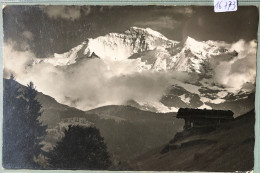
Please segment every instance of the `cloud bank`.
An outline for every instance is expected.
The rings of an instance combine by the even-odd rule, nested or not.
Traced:
[[[228,46],[231,51],[236,51],[238,52],[238,56],[228,61],[223,60],[219,62],[217,66],[214,68],[215,74],[215,79],[219,84],[224,85],[228,87],[232,87],[238,89],[243,88],[246,84],[250,83],[254,85],[255,84],[256,76],[256,59],[257,43],[255,40],[248,42],[244,40],[240,40]]]
[[[177,80],[189,80],[189,75],[179,75],[173,72],[169,73],[165,72],[155,72],[149,71],[140,73],[136,68],[136,61],[128,62],[124,61],[120,62],[105,62],[99,59],[84,60],[71,66],[63,67],[56,67],[46,63],[41,63],[30,66],[35,58],[34,54],[29,51],[15,51],[11,42],[4,44],[4,65],[5,77],[8,78],[12,72],[17,80],[17,81],[25,85],[32,81],[33,81],[37,88],[37,90],[53,97],[59,102],[73,106],[83,110],[86,110],[100,106],[116,104],[123,104],[130,100],[135,100],[141,102],[158,102],[168,87],[172,85],[174,77],[179,79]]]
[[[130,100],[134,100],[138,102],[148,103],[153,102],[158,102],[170,86],[174,84],[176,80],[184,82],[192,80],[192,77],[186,73],[170,71],[166,72],[160,72],[148,71],[138,72],[136,61],[126,60],[128,61],[105,62],[100,59],[85,59],[78,63],[64,67],[56,67],[47,63],[32,64],[36,58],[34,54],[29,50],[18,51],[14,49],[16,43],[11,41],[4,44],[4,77],[8,78],[12,72],[16,76],[17,81],[25,85],[33,81],[37,88],[37,90],[53,97],[59,102],[85,110],[91,109],[97,107],[107,105],[123,104]],[[237,89],[246,88],[252,89],[255,83],[256,69],[256,41],[247,42],[241,40],[229,46],[222,42],[218,43],[223,45],[229,49],[238,51],[238,56],[227,60],[222,58],[214,62],[214,73],[213,81],[221,85]]]

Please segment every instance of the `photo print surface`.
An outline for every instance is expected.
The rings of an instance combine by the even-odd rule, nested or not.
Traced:
[[[254,147],[255,135],[254,131],[255,115],[254,108],[255,98],[258,9],[253,6],[240,6],[236,12],[224,13],[214,13],[213,7],[201,6],[66,6],[8,5],[3,8],[3,24],[4,32],[3,55],[4,68],[3,89],[3,169],[106,170],[117,171],[248,171],[254,168]]]

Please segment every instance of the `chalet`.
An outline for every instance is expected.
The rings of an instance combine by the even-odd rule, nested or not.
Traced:
[[[234,114],[232,111],[228,110],[216,110],[200,109],[180,108],[178,111],[176,118],[183,118],[185,121],[184,129],[191,129],[192,127],[196,128],[205,127],[215,127],[220,124],[228,121],[232,121],[234,119],[233,114]]]

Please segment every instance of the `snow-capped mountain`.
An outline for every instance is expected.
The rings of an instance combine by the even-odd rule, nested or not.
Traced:
[[[196,73],[202,73],[204,74],[209,72],[212,61],[216,60],[220,57],[231,58],[237,56],[237,52],[228,50],[220,46],[219,47],[217,42],[209,41],[204,42],[204,41],[200,42],[188,36],[183,46],[179,45],[172,48],[167,48],[163,49],[159,48],[151,51],[143,52],[138,55],[131,57],[136,59],[140,58],[143,63],[145,61],[146,69],[150,69],[158,71],[165,70],[171,70],[182,71],[191,73],[195,72]]]
[[[236,54],[238,53],[230,51],[219,46],[216,46],[219,44],[213,41],[208,41],[204,42],[204,41],[200,42],[190,37],[188,37],[181,51],[181,52],[174,56],[176,60],[177,61],[173,63],[172,68],[178,71],[194,72],[198,73],[202,73],[207,71],[206,66],[209,65],[210,61],[215,58],[218,58],[218,56],[230,56],[230,59],[231,58],[238,55]]]
[[[96,58],[103,62],[106,69],[115,68],[117,62],[121,62],[128,63],[135,66],[136,73],[149,72],[165,72],[169,73],[176,72],[184,72],[194,76],[194,78],[188,81],[181,81],[177,79],[172,79],[171,84],[159,101],[149,101],[131,100],[125,101],[125,103],[139,108],[145,110],[164,112],[176,111],[181,107],[204,108],[210,109],[214,108],[218,105],[227,102],[231,104],[248,98],[251,91],[238,90],[233,88],[229,88],[216,84],[213,78],[215,72],[213,69],[222,60],[228,61],[233,59],[238,56],[239,52],[231,48],[228,44],[212,41],[198,41],[188,36],[184,43],[168,39],[160,33],[149,28],[144,29],[136,27],[132,27],[123,33],[110,33],[104,36],[100,36],[96,38],[90,38],[79,45],[73,48],[69,51],[62,54],[55,54],[53,58],[38,59],[34,61],[34,64],[47,63],[56,66],[65,66],[67,67],[74,66],[82,62],[79,60],[86,60]]]
[[[49,58],[42,60],[38,60],[34,63],[46,62],[52,64],[56,66],[62,66],[74,64],[78,59],[83,58],[90,58],[94,54],[103,60],[118,61],[127,59],[133,54],[156,49],[160,49],[174,48],[179,42],[168,39],[163,35],[158,32],[148,28],[145,29],[136,27],[132,27],[123,33],[110,33],[106,35],[95,38],[90,38],[85,41],[79,45],[73,48],[68,52],[61,54],[54,54],[54,57]]]
[[[120,61],[130,59],[134,59],[139,61],[138,66],[139,71],[148,70],[162,71],[163,70],[171,70],[201,73],[208,71],[209,66],[208,65],[211,59],[220,56],[230,56],[231,58],[237,55],[236,53],[220,47],[214,41],[200,42],[188,36],[183,46],[177,41],[170,40],[160,33],[149,28],[144,29],[136,27],[132,27],[123,33],[110,33],[106,35],[95,38],[90,38],[67,52],[62,54],[54,54],[54,57],[43,59],[38,59],[34,62],[35,64],[43,62],[49,63],[55,66],[65,66],[73,64],[83,58],[90,58],[97,57],[105,61]]]
[[[149,50],[152,50],[156,48],[171,48],[177,46],[178,42],[170,40],[158,32],[153,30],[149,28],[144,29],[135,27],[131,27],[130,29],[126,31],[122,34],[115,33],[111,33],[105,36],[98,37],[94,39],[89,39],[88,47],[85,49],[84,54],[87,55],[91,55],[93,52],[102,59],[117,60],[124,60],[135,53],[142,52]]]

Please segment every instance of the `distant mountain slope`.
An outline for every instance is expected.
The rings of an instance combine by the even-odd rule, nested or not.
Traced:
[[[82,114],[83,113],[84,115],[84,112],[75,108],[70,107],[66,105],[58,103],[55,99],[51,97],[40,92],[38,92],[37,97],[37,98],[40,102],[42,106],[42,115],[40,118],[40,119],[44,124],[48,125],[48,128],[52,128],[52,127],[56,126],[57,123],[60,122],[60,118],[61,114],[65,114],[66,111],[75,110],[74,113],[74,115]],[[25,89],[26,86],[23,85],[17,82],[16,81],[17,85],[21,88],[21,90]],[[5,88],[5,84],[6,84],[11,81],[8,79],[3,79],[3,84]],[[36,89],[37,91],[37,87],[36,85]]]
[[[46,151],[50,150],[63,135],[63,132],[70,124],[86,126],[93,125],[100,129],[102,135],[105,139],[108,149],[114,160],[115,164],[119,164],[119,162],[126,161],[154,148],[162,145],[168,141],[180,130],[183,125],[183,121],[180,120],[173,117],[177,113],[157,113],[140,110],[131,106],[115,105],[108,106],[97,108],[86,112],[59,103],[51,97],[38,92],[37,98],[42,105],[42,115],[40,119],[43,123],[48,125],[47,133],[48,133],[45,139],[45,144],[44,148]],[[4,79],[4,84],[11,81]],[[26,87],[18,83],[17,84],[22,88]],[[83,119],[84,122],[78,121]]]
[[[166,94],[160,100],[165,106],[170,107],[180,108],[182,107],[206,109],[228,110],[232,110],[234,113],[234,118],[245,113],[254,108],[255,91],[250,92],[242,91],[244,90],[237,91],[233,93],[223,88],[219,87],[214,87],[214,90],[209,87],[202,86],[199,84],[188,84],[180,83],[172,86]]]
[[[121,106],[117,105],[107,106],[84,112],[80,110],[57,103],[53,98],[39,93],[38,97],[43,106],[43,111],[42,119],[44,123],[48,124],[49,129],[49,133],[46,139],[46,149],[48,150],[62,137],[64,128],[70,124],[74,124],[75,120],[69,123],[64,123],[64,118],[78,118],[82,117],[86,119],[86,122],[95,126],[100,129],[101,135],[105,138],[105,142],[107,143],[109,152],[111,153],[116,164],[117,164],[121,161],[125,161],[129,159],[137,156],[142,153],[146,152],[155,147],[157,147],[163,144],[173,137],[178,130],[180,130],[183,125],[182,121],[172,117],[176,113],[169,113],[165,114],[139,110],[139,109],[129,106]]]
[[[153,150],[133,160],[130,165],[126,166],[128,169],[142,171],[198,171],[248,171],[252,169],[254,165],[254,131],[255,115],[254,111],[251,111],[237,118],[233,121],[222,125],[215,131],[209,133],[184,136],[180,137],[183,133],[180,131],[178,139],[173,140],[168,144]],[[177,149],[174,145],[178,145]]]
[[[157,147],[168,141],[180,130],[183,125],[183,122],[173,117],[174,113],[167,113],[165,114],[139,110],[139,109],[130,106],[114,105],[106,106],[87,111],[83,114],[78,112],[71,109],[64,112],[60,117],[60,121],[63,122],[64,119],[69,118],[73,118],[78,117],[85,118],[87,122],[93,123],[93,125],[97,127],[101,131],[101,135],[104,137],[105,141],[108,146],[108,150],[112,156],[114,164],[117,165],[123,162],[127,162],[131,158],[133,158],[152,149],[152,148]],[[60,134],[58,132],[54,137],[60,138]],[[60,123],[59,127],[63,126],[63,124],[65,123]],[[54,139],[53,138],[48,140],[51,141]],[[60,129],[55,127],[54,129]]]
[[[87,111],[86,112],[86,113],[97,114],[100,118],[109,119],[121,120],[133,122],[144,122],[148,120],[153,121],[158,121],[163,118],[167,119],[170,121],[172,121],[173,116],[177,115],[176,114],[175,112],[167,113],[158,113],[147,111],[141,110],[137,108],[131,106],[117,105],[108,105],[110,106],[105,106]]]
[[[109,144],[115,144],[109,146],[109,150],[115,150],[116,154],[121,155],[120,161],[124,161],[139,155],[151,149],[155,146],[159,146],[168,139],[172,138],[177,131],[180,130],[183,125],[182,121],[172,117],[176,113],[169,113],[165,114],[139,110],[139,109],[129,106],[121,106],[113,105],[111,106],[107,106],[88,111],[87,112],[88,115],[89,113],[98,115],[101,120],[99,120],[95,123],[97,127],[101,129],[101,135],[102,133]]]

